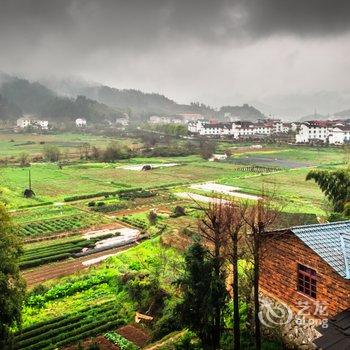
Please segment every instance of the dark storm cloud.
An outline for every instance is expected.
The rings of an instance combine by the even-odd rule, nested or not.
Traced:
[[[48,36],[61,42],[77,46],[83,49],[121,43],[127,47],[140,46],[144,47],[162,43],[168,40],[194,40],[216,44],[235,38],[248,37],[253,38],[272,34],[287,33],[301,35],[318,35],[342,33],[350,29],[350,1],[346,0],[192,0],[0,0],[0,38],[9,44],[11,38],[21,41],[28,40],[33,44]],[[11,44],[16,45],[16,40]]]
[[[349,56],[350,20],[350,0],[0,0],[0,70],[11,73],[19,73],[32,79],[45,78],[51,75],[59,77],[76,76],[122,88],[135,88],[164,93],[181,102],[200,100],[214,105],[240,103],[250,100],[264,98],[266,94],[312,93],[315,89],[325,88],[350,90],[347,74],[350,68]]]
[[[350,27],[350,1],[346,0],[247,0],[242,0],[248,19],[246,29],[255,35],[260,35],[280,33],[288,33],[300,35],[331,35],[349,31]]]

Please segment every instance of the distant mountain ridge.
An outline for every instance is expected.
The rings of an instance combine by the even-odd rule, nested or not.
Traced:
[[[12,77],[3,78],[0,88],[0,94],[2,97],[0,119],[13,119],[23,114],[33,114],[57,121],[72,120],[77,117],[83,117],[91,121],[101,120],[101,121],[114,119],[122,114],[121,112],[108,106],[82,96],[78,96],[74,98],[64,96],[60,96],[45,86],[37,82],[29,82],[28,80]]]

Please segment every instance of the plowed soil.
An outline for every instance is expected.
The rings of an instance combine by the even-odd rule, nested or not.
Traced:
[[[150,335],[143,329],[139,326],[134,324],[130,324],[122,327],[117,330],[116,332],[128,340],[132,342],[141,348],[145,346],[149,341],[150,339]]]

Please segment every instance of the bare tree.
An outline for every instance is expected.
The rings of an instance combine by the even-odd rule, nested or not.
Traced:
[[[253,280],[254,302],[254,318],[255,340],[255,346],[256,350],[261,350],[261,330],[259,316],[260,307],[259,300],[259,288],[260,266],[261,259],[264,253],[262,244],[265,239],[267,239],[267,233],[268,231],[276,221],[279,215],[281,208],[276,202],[274,196],[270,197],[266,197],[263,195],[257,202],[256,204],[248,208],[244,216],[244,220],[247,227],[246,244],[249,250],[250,250],[251,262],[253,266]]]
[[[223,217],[224,221],[223,225],[230,242],[227,246],[227,254],[232,267],[232,291],[233,313],[233,323],[234,345],[235,350],[240,350],[240,340],[241,336],[240,327],[239,296],[240,295],[238,270],[240,257],[239,247],[239,243],[241,236],[241,232],[245,224],[245,217],[248,205],[247,203],[239,202],[229,202],[223,207],[224,213]]]
[[[226,201],[218,199],[218,202],[210,203],[208,207],[201,207],[204,213],[204,217],[199,221],[199,231],[200,235],[209,248],[209,254],[211,255],[213,263],[213,275],[212,279],[213,283],[217,284],[217,292],[218,296],[222,295],[219,290],[220,288],[219,284],[223,279],[223,268],[226,258],[226,247],[228,240],[227,232],[226,207]],[[213,305],[214,313],[213,334],[212,336],[214,349],[218,349],[220,345],[222,313],[222,299],[213,297]]]

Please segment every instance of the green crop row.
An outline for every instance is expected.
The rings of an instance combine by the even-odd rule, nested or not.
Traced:
[[[118,314],[118,309],[113,309],[98,315],[84,317],[80,319],[72,319],[69,324],[60,325],[54,324],[52,328],[34,337],[23,340],[18,343],[16,349],[21,350],[31,350],[52,349],[76,342],[85,338],[96,335],[119,326],[124,323]]]
[[[107,274],[102,274],[100,275],[92,276],[87,279],[85,278],[74,282],[68,285],[56,285],[44,294],[40,294],[38,295],[34,294],[29,296],[26,303],[28,306],[39,307],[43,305],[48,301],[54,300],[71,295],[75,294],[75,293],[90,289],[91,287],[105,283],[107,283],[111,280],[112,276]]]
[[[122,336],[115,332],[109,332],[105,334],[105,338],[107,339],[116,345],[121,349],[119,350],[137,350],[140,348],[139,347]]]
[[[73,215],[60,218],[32,222],[19,226],[19,231],[21,235],[26,236],[31,236],[48,235],[54,233],[56,233],[88,227],[96,221],[96,217],[93,215],[80,214],[78,215]]]
[[[80,200],[94,198],[100,197],[113,196],[130,192],[139,191],[143,189],[141,188],[129,188],[127,189],[120,189],[113,191],[96,192],[96,193],[85,194],[67,197],[66,196],[63,201],[68,202]]]
[[[148,227],[148,223],[143,220],[126,216],[123,216],[120,220],[131,225],[135,227],[137,227],[141,229],[147,229]]]
[[[59,244],[54,244],[47,247],[35,248],[27,250],[21,258],[20,265],[19,263],[21,269],[28,268],[38,266],[48,263],[63,260],[73,256],[74,252],[75,253],[81,252],[83,248],[93,248],[95,245],[95,243],[106,238],[109,238],[114,235],[109,234],[102,236],[89,239],[91,240],[81,239],[77,239],[77,240]]]

